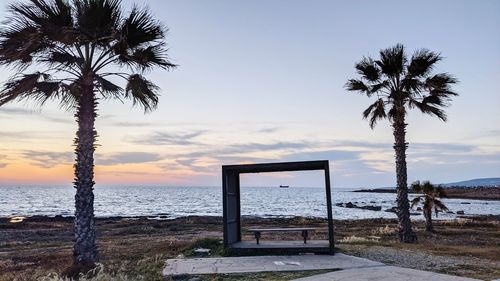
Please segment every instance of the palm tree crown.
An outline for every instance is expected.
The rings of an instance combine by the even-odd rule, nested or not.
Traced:
[[[78,126],[75,141],[75,151],[76,157],[74,185],[76,189],[75,202],[75,228],[74,263],[78,265],[94,264],[98,259],[98,254],[94,216],[94,155],[97,132],[94,128],[98,101],[104,99],[132,100],[134,105],[139,104],[146,112],[155,109],[158,103],[158,87],[143,76],[144,72],[157,67],[168,69],[176,67],[168,59],[165,44],[165,36],[167,29],[154,19],[147,10],[142,10],[135,7],[126,15],[121,11],[121,0],[28,0],[27,1],[9,5],[10,20],[0,31],[0,64],[12,66],[17,72],[4,86],[0,93],[0,106],[16,100],[33,100],[40,104],[53,99],[58,100],[62,106],[76,111],[75,115]],[[124,79],[126,83],[125,87],[118,86],[114,80]],[[113,71],[113,66],[118,67],[119,71]]]
[[[446,197],[446,194],[443,188],[439,186],[435,186],[428,181],[424,181],[422,184],[420,181],[416,181],[411,186],[414,192],[421,193],[423,195],[417,195],[411,202],[411,208],[414,208],[417,204],[423,203],[423,213],[426,220],[426,231],[433,232],[432,216],[433,209],[437,218],[439,211],[450,211],[440,199]]]
[[[420,203],[424,203],[423,204],[424,209],[434,210],[436,217],[439,211],[449,211],[448,209],[440,199],[441,198],[445,198],[447,197],[446,193],[443,188],[439,186],[435,186],[428,181],[421,182],[417,181],[412,183],[412,187],[413,191],[419,193],[423,194],[415,197],[411,202],[411,207],[413,208]]]
[[[100,94],[100,98],[105,99],[115,98],[120,100],[128,99],[143,107],[145,111],[153,110],[158,104],[157,86],[143,76],[144,72],[155,67],[169,69],[176,66],[167,59],[164,39],[167,29],[152,18],[148,11],[134,7],[128,15],[122,15],[119,0],[75,0],[71,2],[63,0],[30,0],[26,3],[18,3],[9,5],[10,23],[0,31],[0,64],[9,65],[20,71],[24,71],[35,65],[39,69],[30,73],[18,73],[7,82],[0,94],[0,106],[15,100],[33,100],[41,104],[51,99],[58,99],[62,106],[72,108],[77,104],[83,83],[92,83],[94,91]],[[111,75],[126,80],[125,88],[120,87],[110,80]],[[109,67],[115,65],[121,69],[125,66],[131,72],[112,72]]]
[[[380,50],[380,60],[365,57],[355,65],[357,72],[361,75],[361,79],[349,79],[346,85],[347,90],[361,93],[370,97],[375,96],[377,100],[363,112],[363,117],[369,120],[371,129],[375,126],[378,120],[387,118],[392,122],[400,116],[406,116],[406,108],[417,108],[424,113],[434,115],[446,122],[446,115],[442,108],[448,105],[449,97],[458,95],[451,90],[451,85],[458,83],[457,79],[447,73],[431,74],[434,67],[442,58],[439,54],[423,49],[416,51],[409,61],[403,45],[399,44],[394,47]]]

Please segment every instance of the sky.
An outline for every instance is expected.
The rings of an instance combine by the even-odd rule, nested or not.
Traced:
[[[96,128],[99,134],[96,156],[95,180],[98,185],[186,185],[209,186],[221,184],[221,165],[249,163],[314,160],[329,160],[333,187],[378,187],[395,185],[393,138],[390,124],[383,120],[372,131],[360,113],[374,100],[345,90],[344,85],[348,79],[357,77],[353,65],[364,56],[376,57],[380,49],[403,43],[410,55],[415,49],[426,48],[441,53],[443,58],[434,72],[450,72],[461,81],[454,89],[460,94],[447,110],[449,121],[445,123],[416,111],[408,115],[408,180],[430,180],[436,184],[476,178],[500,176],[500,67],[500,1],[404,1],[256,0],[252,1],[132,0],[122,2],[128,10],[134,3],[149,7],[155,17],[170,28],[167,38],[170,59],[179,66],[174,71],[155,70],[145,75],[161,87],[160,103],[156,111],[145,115],[129,102],[105,101],[100,103]],[[73,177],[73,141],[76,129],[73,112],[60,109],[55,102],[41,108],[21,102],[0,107],[0,185],[47,184],[71,184]],[[322,175],[315,172],[244,176],[243,182],[248,185],[289,185],[312,186],[322,185]],[[16,72],[0,67],[0,84]],[[0,19],[6,17],[6,1],[1,1]]]

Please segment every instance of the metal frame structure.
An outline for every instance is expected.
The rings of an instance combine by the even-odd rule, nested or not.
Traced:
[[[241,242],[241,216],[240,193],[240,174],[251,173],[276,172],[302,171],[315,170],[323,170],[325,178],[326,199],[327,207],[329,245],[327,252],[333,255],[334,251],[334,244],[333,221],[329,166],[328,160],[321,160],[317,161],[289,162],[256,164],[232,165],[226,165],[222,166],[223,200],[223,222],[224,244],[227,248],[236,243]]]

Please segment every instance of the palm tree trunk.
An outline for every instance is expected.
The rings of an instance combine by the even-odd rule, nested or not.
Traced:
[[[393,126],[394,130],[393,132],[395,140],[394,148],[395,150],[397,183],[397,212],[398,220],[399,238],[401,242],[410,243],[414,243],[418,240],[412,229],[409,211],[408,189],[407,184],[407,175],[406,154],[407,144],[405,140],[406,131],[405,128],[406,127],[404,115],[395,120]]]
[[[92,83],[86,83],[82,85],[82,91],[78,101],[77,112],[75,116],[78,123],[78,129],[75,141],[75,150],[76,158],[74,187],[76,188],[75,203],[76,211],[75,209],[74,232],[75,237],[74,252],[74,265],[91,265],[98,261],[98,252],[96,242],[96,234],[94,222],[94,198],[93,189],[94,183],[93,176],[94,160],[93,156],[95,147],[96,132],[94,128],[94,124],[96,116],[96,107],[97,103],[93,89]]]
[[[425,227],[426,231],[431,232],[433,232],[432,215],[432,209],[428,208],[430,209],[424,209],[424,216],[426,221],[425,223]]]

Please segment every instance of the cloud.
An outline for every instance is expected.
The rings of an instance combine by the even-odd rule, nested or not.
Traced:
[[[150,122],[111,122],[110,125],[114,127],[143,127],[152,125],[152,123]]]
[[[96,165],[102,165],[106,166],[111,165],[128,164],[132,164],[152,162],[158,161],[164,159],[161,155],[157,153],[139,152],[121,152],[123,153],[118,153],[107,155],[100,155],[96,156]]]
[[[184,133],[176,133],[156,132],[147,136],[131,138],[130,142],[137,144],[146,145],[191,145],[199,143],[193,140],[198,137],[204,133],[204,131],[199,130],[194,132]]]
[[[284,160],[289,161],[299,161],[320,160],[344,161],[349,160],[358,160],[359,158],[360,152],[355,151],[333,150],[321,150],[319,151],[302,152],[287,154],[284,158]]]
[[[0,169],[7,167],[8,164],[4,162],[0,162]],[[8,158],[4,155],[0,154],[0,160],[4,161],[5,160]]]
[[[17,141],[24,139],[31,139],[38,136],[37,135],[41,132],[25,131],[4,131],[0,133],[0,140],[5,139],[13,139]]]
[[[416,151],[417,152],[460,152],[460,153],[473,151],[477,146],[466,144],[443,143],[410,143],[408,152]]]
[[[280,128],[276,127],[269,127],[267,128],[263,128],[256,131],[256,132],[261,133],[274,133],[280,130]]]
[[[21,153],[24,157],[28,159],[33,165],[44,168],[51,168],[58,165],[66,165],[74,161],[75,156],[73,152],[58,152],[42,151],[26,150]]]
[[[6,108],[2,107],[1,109],[0,107],[0,114],[18,115],[22,115],[31,114],[32,112],[25,109],[17,108]]]
[[[11,116],[17,115],[18,116],[33,116],[40,117],[45,120],[50,122],[66,124],[72,124],[76,122],[68,114],[68,118],[62,117],[55,117],[50,114],[41,114],[41,111],[32,111],[20,108],[0,108],[0,115],[2,115],[2,118],[7,118]]]
[[[297,149],[302,149],[310,147],[312,143],[300,141],[293,142],[289,141],[286,142],[280,141],[276,142],[270,143],[258,143],[238,144],[232,145],[227,148],[225,152],[246,152],[263,151],[276,150]]]

